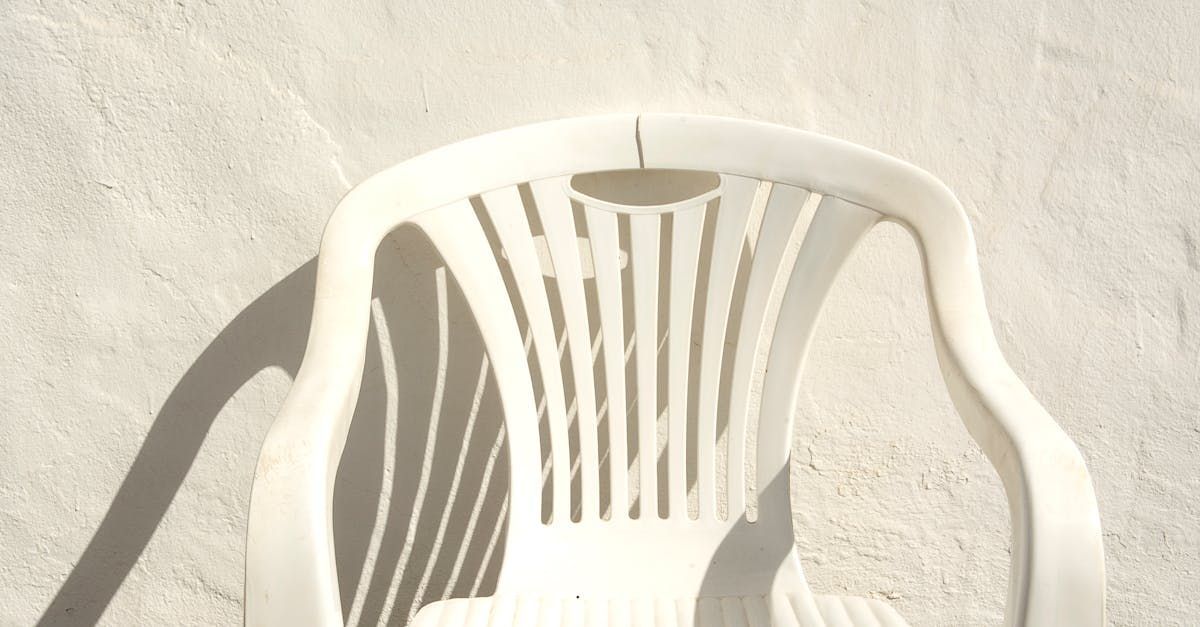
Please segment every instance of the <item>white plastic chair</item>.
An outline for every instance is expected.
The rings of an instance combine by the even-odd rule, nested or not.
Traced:
[[[356,401],[367,340],[374,255],[383,237],[404,223],[418,226],[440,251],[475,315],[504,408],[511,477],[505,556],[494,597],[436,602],[417,614],[419,625],[900,625],[904,621],[882,601],[812,595],[793,547],[788,461],[799,373],[822,302],[842,262],[865,233],[882,219],[901,223],[913,234],[922,255],[938,359],[957,409],[1003,480],[1012,515],[1013,549],[1005,623],[1012,625],[1101,625],[1104,620],[1104,565],[1096,500],[1080,453],[1009,368],[997,347],[984,305],[971,229],[959,203],[941,182],[912,165],[849,143],[779,126],[717,117],[630,114],[554,121],[481,136],[426,153],[369,178],[343,198],[323,234],[310,339],[302,367],[262,449],[252,491],[246,566],[246,624],[254,625],[339,624],[342,619],[332,537],[331,502],[334,478]],[[714,173],[717,186],[690,199],[656,204],[627,189],[629,200],[600,199],[588,191],[609,172],[610,184],[642,168]],[[537,372],[546,399],[550,495],[543,511],[543,454],[531,372]],[[660,486],[657,455],[630,456],[623,445],[602,452],[597,441],[624,443],[631,429],[641,451],[657,451],[660,422],[665,422],[666,482]],[[695,416],[695,513],[688,513],[688,414]],[[547,291],[534,242],[539,221],[558,289]],[[570,358],[561,370],[551,307],[561,308]],[[572,504],[568,432],[577,428],[579,489]],[[626,398],[626,340],[632,336],[632,348],[633,398]],[[529,358],[515,311],[521,314],[533,341]],[[803,238],[792,266],[786,253],[792,237]],[[564,377],[573,379],[574,403],[564,395]],[[718,438],[718,415],[727,417],[726,440]],[[665,380],[665,418],[655,395]],[[747,450],[748,433],[756,434],[757,450]],[[755,478],[742,470],[751,454]],[[488,233],[504,250],[494,255]]]

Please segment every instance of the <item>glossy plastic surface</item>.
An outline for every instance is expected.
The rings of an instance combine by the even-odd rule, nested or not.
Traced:
[[[376,175],[349,192],[330,219],[321,246],[312,329],[304,362],[262,449],[253,487],[247,551],[246,622],[251,625],[338,624],[341,620],[332,538],[331,491],[364,366],[374,253],[382,238],[404,223],[420,227],[438,248],[476,316],[505,412],[511,483],[505,558],[494,598],[435,603],[417,615],[418,625],[599,624],[904,624],[882,602],[812,595],[793,548],[788,463],[795,401],[805,353],[827,291],[856,242],[881,219],[907,226],[921,250],[939,362],[962,420],[1002,477],[1012,514],[1014,552],[1005,622],[1015,625],[1098,625],[1104,621],[1104,569],[1098,513],[1090,480],[1078,450],[1014,375],[999,352],[985,310],[971,230],[959,203],[939,181],[913,166],[862,147],[785,127],[724,118],[660,114],[630,114],[554,121],[486,135],[432,151]],[[676,170],[715,173],[718,185],[691,197],[648,203],[599,199],[572,185],[572,175],[641,170]],[[534,378],[545,402],[541,419],[534,393]]]

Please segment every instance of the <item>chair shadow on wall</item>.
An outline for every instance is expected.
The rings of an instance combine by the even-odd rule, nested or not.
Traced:
[[[479,337],[458,288],[427,241],[413,229],[402,229],[386,240],[377,257],[372,323],[362,389],[335,486],[334,525],[343,612],[348,624],[403,624],[423,605],[442,598],[491,594],[501,561],[508,484],[502,415]],[[266,368],[280,368],[293,378],[300,364],[309,327],[317,261],[311,259],[259,296],[222,329],[191,365],[164,402],[97,530],[41,617],[38,625],[93,625],[100,618],[143,553],[183,483],[217,415],[238,390]],[[248,487],[253,467],[232,470],[245,475],[229,479]],[[244,416],[265,425],[272,415]],[[230,539],[239,547],[245,536]],[[244,444],[257,450],[259,441]]]
[[[405,624],[422,606],[442,598],[488,596],[494,591],[503,555],[503,532],[507,514],[508,468],[502,412],[476,324],[458,287],[434,249],[417,229],[400,229],[385,241],[376,257],[372,319],[361,391],[335,484],[333,518],[343,617],[349,625]],[[258,297],[221,330],[184,374],[162,406],[99,527],[39,621],[39,625],[91,625],[98,621],[143,553],[183,483],[215,419],[235,393],[264,370],[275,366],[294,378],[301,361],[309,327],[317,263],[311,259]],[[715,556],[713,564],[734,559],[752,539],[749,526],[740,523]],[[695,436],[689,442],[688,484],[695,483]],[[665,503],[666,455],[659,453],[660,500]],[[254,467],[232,469],[242,486],[249,486]],[[738,275],[736,300],[745,289],[747,248]],[[703,596],[720,588],[711,571],[698,592]],[[666,378],[659,378],[658,413],[665,411]],[[262,434],[274,416],[272,411],[244,418],[260,421]],[[628,463],[636,465],[637,440],[630,436]],[[782,562],[792,545],[770,547]],[[575,394],[569,376],[564,382],[568,400]],[[716,424],[719,435],[727,429],[723,413]],[[580,477],[572,472],[572,491],[578,494]],[[561,345],[562,319],[553,321]],[[632,381],[632,360],[628,360],[625,379]],[[589,302],[589,318],[596,318],[595,302]],[[527,322],[518,311],[518,325],[527,331]],[[732,371],[723,371],[721,381],[725,387]],[[696,381],[689,382],[694,407]],[[632,413],[637,394],[627,398]],[[240,548],[244,534],[230,542]],[[257,452],[259,441],[244,443]],[[550,493],[543,485],[543,508]],[[546,288],[556,289],[549,273]]]

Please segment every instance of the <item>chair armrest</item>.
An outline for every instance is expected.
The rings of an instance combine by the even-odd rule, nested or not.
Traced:
[[[1092,483],[1079,450],[1036,400],[1006,364],[996,363],[986,366],[942,366],[956,407],[1001,477],[1009,502],[1013,535],[1013,557],[1006,614],[1006,625],[1104,625],[1105,574],[1100,520]]]
[[[324,377],[306,360],[267,436],[260,454],[251,493],[246,552],[245,625],[341,625],[342,618],[334,554],[330,505],[334,475],[329,470],[329,444],[335,437],[330,428],[351,418],[358,386]],[[332,369],[320,369],[321,373],[333,374]]]
[[[373,258],[378,239],[374,232],[336,212],[323,236],[318,268],[312,322],[304,359],[290,390],[264,441],[258,460],[251,496],[247,534],[244,624],[248,625],[341,625],[343,621],[334,555],[332,505],[334,481],[361,384],[369,325]],[[339,206],[355,201],[354,191]]]
[[[915,235],[922,253],[934,337],[940,366],[954,403],[968,429],[996,469],[1006,490],[1012,519],[1013,552],[1005,623],[1009,625],[1104,625],[1105,616],[1105,570],[1099,514],[1092,483],[1079,450],[1032,395],[1007,364],[997,344],[986,312],[973,237],[964,212],[947,189],[938,184],[925,187],[926,198],[955,210],[941,213],[936,220],[921,217],[906,225]]]

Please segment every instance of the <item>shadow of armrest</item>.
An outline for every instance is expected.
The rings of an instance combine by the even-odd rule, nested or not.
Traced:
[[[38,625],[80,626],[97,624],[154,537],[164,516],[173,504],[209,433],[228,401],[250,381],[267,369],[278,368],[293,378],[301,360],[303,338],[308,334],[316,264],[312,259],[297,268],[245,307],[214,337],[183,374],[161,406],[123,480],[89,542],[41,616]]]

